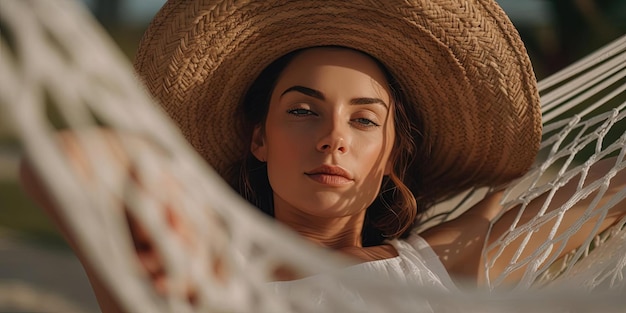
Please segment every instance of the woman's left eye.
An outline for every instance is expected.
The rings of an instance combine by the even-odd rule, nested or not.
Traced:
[[[287,111],[287,113],[292,115],[299,116],[315,115],[316,114],[312,111],[307,109],[300,108],[296,108],[298,109],[291,109]]]
[[[369,119],[365,118],[355,118],[357,119],[353,119],[353,121],[361,125],[361,126],[370,127],[381,126]]]

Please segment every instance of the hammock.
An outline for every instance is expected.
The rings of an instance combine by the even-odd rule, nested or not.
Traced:
[[[281,226],[263,216],[232,191],[195,153],[172,123],[141,89],[127,61],[88,13],[72,1],[3,0],[0,12],[0,118],[10,126],[61,209],[60,213],[98,274],[128,312],[529,312],[575,311],[580,312],[622,312],[626,306],[624,294],[626,266],[626,217],[602,234],[596,231],[610,208],[626,197],[626,189],[619,191],[603,206],[596,201],[606,193],[612,178],[625,167],[626,36],[539,83],[543,106],[544,138],[536,163],[529,172],[506,189],[501,215],[517,204],[524,210],[529,201],[547,192],[550,196],[570,180],[577,180],[578,187],[570,200],[555,210],[541,212],[528,222],[517,218],[505,234],[484,248],[484,270],[489,272],[494,260],[506,256],[501,252],[514,242],[518,249],[502,274],[490,277],[485,288],[447,291],[421,286],[389,282],[374,275],[366,277],[351,275],[326,275],[294,289],[289,298],[278,297],[265,286],[276,270],[286,269],[305,276],[331,272],[348,264],[342,257],[317,249]],[[143,223],[161,255],[172,286],[166,296],[159,296],[139,266],[123,208]],[[425,228],[456,216],[481,198],[486,190],[471,190],[436,206],[419,226]],[[594,199],[582,217],[561,235],[534,239],[532,231],[550,222],[554,231],[571,205],[591,195]],[[71,130],[82,148],[81,169],[63,153],[64,141],[57,136],[58,130]],[[585,223],[591,223],[593,230],[586,235],[584,244],[559,260],[551,252],[564,250],[566,241]],[[181,241],[168,224],[166,210],[173,207],[187,226],[191,240]],[[610,156],[614,161],[605,177],[585,182],[590,165]],[[111,152],[112,138],[133,171],[132,177]],[[524,273],[515,285],[505,284],[507,277],[521,267]],[[186,297],[188,284],[196,286],[196,301],[191,305]],[[323,289],[327,297],[324,303],[318,303],[310,295]],[[349,290],[367,303],[346,300],[344,290]],[[533,251],[525,251],[529,242],[541,240],[542,244]],[[94,130],[104,125],[109,132]]]

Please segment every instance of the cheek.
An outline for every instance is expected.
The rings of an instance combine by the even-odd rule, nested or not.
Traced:
[[[362,155],[363,158],[366,159],[370,167],[377,169],[384,168],[390,158],[390,157],[394,143],[394,134],[385,135],[381,135],[374,138],[365,138],[355,142],[353,150]]]
[[[361,170],[366,173],[368,184],[380,184],[384,175],[387,175],[391,173],[393,166],[391,158],[395,138],[393,134],[383,136],[382,134],[376,141],[372,141],[358,145],[363,148],[356,148],[363,153],[361,159],[363,160]]]
[[[280,115],[285,114],[285,113],[274,110],[268,115],[265,133],[268,146],[268,153],[275,158],[283,158],[299,154],[305,149],[306,145],[310,145],[313,131],[311,123],[295,123],[285,121],[285,117]]]
[[[386,136],[385,143],[382,149],[383,150],[384,160],[385,161],[383,165],[385,166],[387,172],[391,167],[392,162],[393,164],[393,160],[391,160],[391,155],[395,145],[395,140],[396,136],[395,132],[395,128],[393,126],[387,131]]]
[[[286,173],[289,173],[291,168],[296,166],[297,162],[305,159],[306,146],[311,144],[308,141],[309,136],[299,133],[292,129],[286,130],[279,127],[274,127],[267,130],[266,145],[267,143],[267,162],[268,168],[284,169]]]

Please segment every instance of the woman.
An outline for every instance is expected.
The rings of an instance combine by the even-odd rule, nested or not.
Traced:
[[[534,75],[522,43],[511,23],[497,5],[492,1],[460,2],[427,1],[370,3],[365,1],[284,1],[249,3],[204,3],[189,1],[169,1],[157,15],[142,41],[135,67],[151,93],[177,123],[194,148],[242,195],[274,218],[316,244],[342,252],[369,270],[454,289],[451,278],[472,278],[480,283],[486,279],[480,267],[482,249],[490,223],[500,210],[500,192],[494,192],[457,219],[418,234],[411,231],[420,213],[442,198],[475,186],[500,186],[523,174],[533,162],[541,136],[540,110]],[[158,288],[165,292],[167,283],[157,253],[149,248],[151,239],[141,233],[141,226],[131,221],[141,260]],[[516,211],[512,210],[494,224],[491,238],[497,238],[511,223]],[[576,186],[566,186],[554,197],[552,210],[569,198]],[[569,211],[563,225],[572,224],[586,207],[584,202]],[[94,286],[105,311],[110,300],[94,276]],[[615,209],[602,225],[602,230],[614,223],[624,212]],[[525,216],[533,216],[543,204],[539,198],[524,211]],[[491,269],[496,275],[507,265],[508,259],[504,258]],[[613,178],[615,188],[626,185],[626,174]],[[607,171],[600,163],[592,172],[600,176]],[[278,280],[301,278],[283,274]],[[547,236],[549,225],[537,231]],[[570,240],[569,245],[579,245],[582,241]]]

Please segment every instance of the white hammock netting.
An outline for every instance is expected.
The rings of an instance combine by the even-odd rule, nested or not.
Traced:
[[[495,258],[510,257],[510,264],[500,275],[488,275],[487,288],[449,291],[391,281],[374,276],[327,274],[346,265],[344,258],[316,248],[260,214],[230,189],[197,155],[174,126],[141,89],[128,63],[84,8],[71,1],[3,0],[0,12],[0,118],[11,126],[25,151],[59,205],[60,212],[89,261],[128,312],[565,312],[625,312],[626,218],[601,234],[597,231],[612,207],[626,197],[626,189],[615,191],[608,201],[599,201],[610,189],[611,179],[626,167],[626,121],[626,36],[540,83],[544,120],[544,138],[536,165],[523,177],[510,185],[505,194],[503,212],[519,204],[523,211],[530,200],[542,197],[546,205],[531,220],[522,220],[518,214],[509,230],[484,248],[484,269],[488,274]],[[157,294],[138,263],[123,207],[146,227],[163,259],[171,288],[165,297]],[[481,198],[485,190],[473,190],[441,204],[425,215],[424,228],[459,214]],[[292,290],[289,299],[277,296],[266,288],[275,271],[287,269],[305,276],[324,273]],[[567,212],[577,201],[590,201],[584,214],[563,232],[555,232]],[[555,209],[545,210],[553,195],[571,179],[577,183],[573,196]],[[600,179],[586,176],[591,165],[612,156],[609,172]],[[566,248],[567,239],[584,231],[584,244],[562,258],[553,257]],[[188,233],[186,237],[174,232],[167,217],[172,207]],[[71,147],[57,135],[60,129],[72,130],[81,148]],[[189,283],[196,288],[196,301],[192,306],[186,297]],[[538,239],[534,231],[541,227],[552,227],[548,235]],[[312,295],[323,291],[326,300],[320,303]],[[506,279],[514,273],[520,277],[513,286]],[[80,151],[71,163],[66,150]],[[107,132],[94,130],[105,125]],[[348,289],[355,299],[345,297]],[[515,253],[504,253],[512,246]]]

